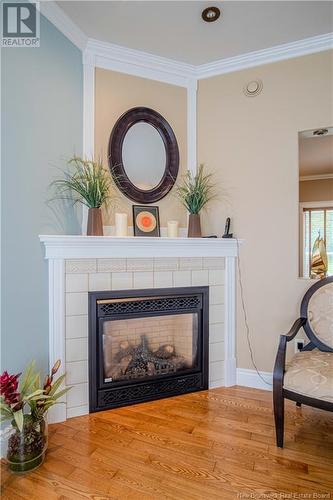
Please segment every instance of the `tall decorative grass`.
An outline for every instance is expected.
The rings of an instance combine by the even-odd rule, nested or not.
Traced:
[[[68,162],[69,168],[69,172],[63,172],[65,178],[56,180],[52,183],[55,187],[57,191],[57,198],[68,199],[72,200],[74,204],[81,203],[89,208],[99,208],[104,204],[108,204],[111,196],[111,190],[113,183],[110,174],[103,166],[101,160],[86,160],[75,156]]]
[[[212,181],[212,173],[205,174],[204,170],[205,168],[203,164],[200,164],[198,171],[194,176],[189,170],[183,178],[182,182],[176,187],[176,195],[177,197],[190,214],[198,214],[206,206],[208,202],[215,198],[214,185]]]

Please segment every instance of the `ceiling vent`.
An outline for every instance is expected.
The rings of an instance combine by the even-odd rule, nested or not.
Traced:
[[[263,82],[259,79],[255,80],[253,80],[249,82],[244,86],[243,91],[246,96],[250,97],[254,97],[258,95],[262,92],[263,88]]]

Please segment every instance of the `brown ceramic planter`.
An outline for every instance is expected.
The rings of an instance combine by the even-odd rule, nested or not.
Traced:
[[[201,230],[200,215],[198,214],[190,214],[189,216],[188,229],[188,237],[201,237],[202,235]]]
[[[103,232],[102,213],[100,208],[89,208],[88,214],[87,235],[88,236],[103,236]]]

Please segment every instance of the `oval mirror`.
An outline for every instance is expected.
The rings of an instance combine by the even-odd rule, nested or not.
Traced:
[[[123,194],[132,200],[141,203],[153,203],[164,197],[174,185],[178,174],[179,166],[179,152],[176,137],[171,127],[164,117],[152,109],[144,107],[137,107],[129,110],[118,119],[112,131],[109,142],[109,164],[110,170],[116,184]]]
[[[140,122],[133,125],[126,134],[123,142],[122,151],[122,163],[127,176],[134,186],[143,190],[150,190],[156,187],[160,183],[164,173],[166,164],[166,152],[163,140],[157,130],[150,124],[144,122]]]

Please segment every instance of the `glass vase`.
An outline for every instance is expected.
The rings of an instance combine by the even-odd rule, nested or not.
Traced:
[[[22,432],[16,426],[12,426],[8,439],[7,450],[7,462],[10,470],[15,473],[24,473],[37,468],[43,463],[48,442],[48,428],[45,416],[37,419],[35,419],[30,415],[24,415],[24,422]]]

